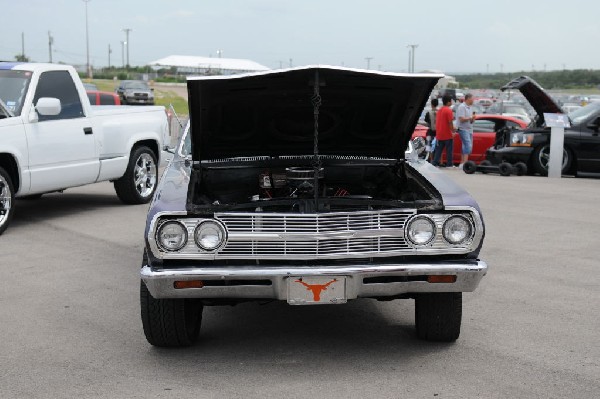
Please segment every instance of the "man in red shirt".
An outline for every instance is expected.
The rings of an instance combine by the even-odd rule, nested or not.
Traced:
[[[455,130],[453,124],[453,120],[454,118],[452,110],[450,107],[452,99],[449,95],[442,96],[443,107],[438,111],[436,121],[436,136],[437,142],[434,155],[434,159],[432,163],[435,166],[439,166],[441,155],[444,148],[446,149],[446,167],[453,167],[452,159],[453,161],[453,134]]]

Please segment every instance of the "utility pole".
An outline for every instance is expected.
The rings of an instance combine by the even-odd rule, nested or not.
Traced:
[[[490,63],[486,64],[486,74],[489,74],[489,64]]]
[[[500,72],[503,73],[503,65],[501,62],[500,67]]]
[[[122,67],[124,70],[125,66],[124,49],[126,42],[124,41],[120,41],[122,53]]]
[[[82,0],[85,4],[85,12],[86,34],[86,68],[89,79],[91,76],[91,72],[89,54],[89,39],[88,18],[88,3],[92,0]]]
[[[279,63],[279,69],[283,69],[283,61],[280,60]]]
[[[292,68],[293,66],[293,60],[291,57],[289,60],[289,67]]]
[[[127,46],[127,58],[126,67],[128,68],[130,67],[129,50],[130,46],[129,37],[129,33],[133,30],[129,28],[123,28],[122,31],[124,31],[126,35],[125,45]]]
[[[370,61],[374,58],[372,57],[365,57],[365,59],[367,62],[367,70],[371,69],[370,68]]]
[[[25,45],[24,36],[24,32],[22,32],[22,54],[21,52],[23,61],[25,60]]]
[[[410,49],[409,49],[408,54],[408,63],[407,72],[411,73],[411,60],[412,54]],[[408,49],[410,47],[408,45],[407,47]]]
[[[54,40],[52,36],[50,31],[48,31],[48,35],[49,53],[49,62],[52,63],[52,46],[54,42]]]
[[[108,44],[108,68],[112,67],[111,66],[111,55],[112,51],[111,46],[112,45]]]
[[[410,68],[410,72],[414,73],[415,69],[415,50],[418,46],[418,44],[414,44],[406,46],[411,48],[411,55],[410,59],[411,63]]]

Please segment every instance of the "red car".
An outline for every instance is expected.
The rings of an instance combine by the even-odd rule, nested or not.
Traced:
[[[89,90],[86,91],[91,105],[122,105],[118,94],[110,92],[96,91]]]
[[[473,135],[473,149],[469,159],[478,164],[485,159],[487,149],[493,146],[496,136],[496,132],[505,127],[523,129],[528,125],[523,121],[514,117],[503,115],[482,114],[477,115],[473,126],[474,130]],[[461,160],[462,141],[458,135],[456,135],[453,144],[453,164],[459,164]],[[424,138],[428,129],[422,125],[417,125],[413,134],[412,138],[420,137]],[[440,161],[443,165],[445,162],[445,151]]]

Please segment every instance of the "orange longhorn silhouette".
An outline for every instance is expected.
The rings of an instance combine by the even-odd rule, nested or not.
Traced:
[[[297,282],[305,286],[308,291],[312,291],[313,295],[313,298],[315,302],[319,302],[320,300],[320,296],[322,291],[327,290],[327,287],[333,283],[337,281],[337,279],[334,279],[325,284],[308,284],[306,283],[301,280],[297,280],[294,282]]]

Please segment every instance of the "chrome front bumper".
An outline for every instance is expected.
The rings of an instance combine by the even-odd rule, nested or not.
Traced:
[[[487,274],[487,264],[479,260],[468,261],[403,264],[335,266],[303,266],[299,267],[253,266],[185,268],[155,270],[144,264],[141,270],[141,277],[154,298],[193,298],[216,299],[268,299],[287,300],[287,279],[294,277],[327,276],[346,276],[346,288],[347,300],[362,297],[391,297],[409,293],[450,292],[470,292],[475,290],[483,276]],[[411,281],[414,277],[431,275],[453,275],[457,277],[455,283],[430,283],[426,281]],[[190,288],[178,289],[174,287],[175,281],[200,280],[213,283],[200,288]],[[397,282],[381,282],[387,277],[407,277],[407,281]],[[371,278],[381,278],[376,280],[364,281]]]

